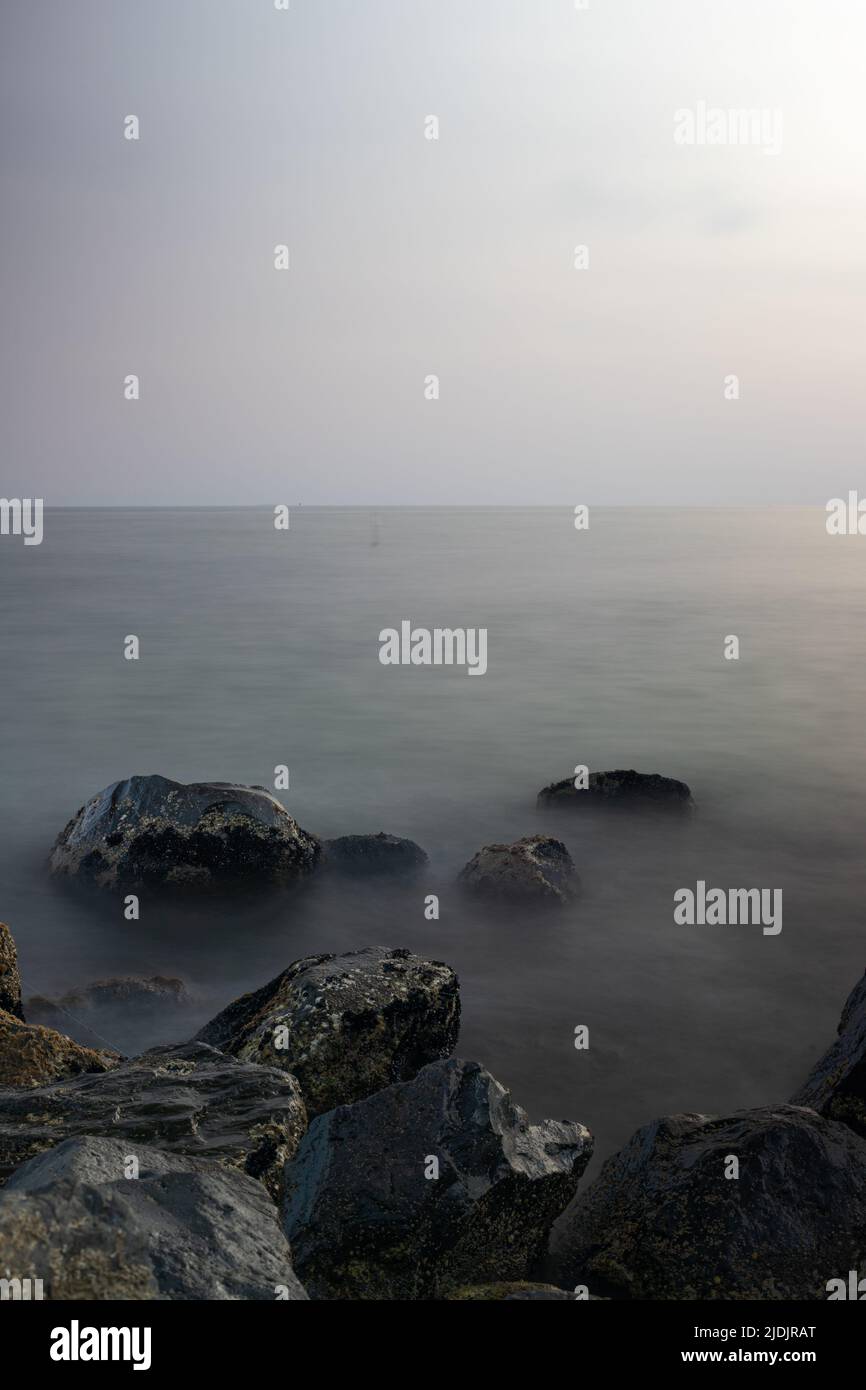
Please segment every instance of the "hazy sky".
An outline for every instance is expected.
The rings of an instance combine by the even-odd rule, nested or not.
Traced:
[[[44,496],[46,504],[185,503],[610,503],[819,502],[866,484],[863,462],[866,419],[866,5],[858,0],[593,0],[583,12],[570,0],[293,0],[287,14],[260,0],[2,0],[0,142],[2,158],[2,496]],[[675,144],[674,111],[700,104],[783,112],[783,149]],[[123,400],[126,374],[140,375],[141,400]],[[290,246],[291,270],[273,269],[275,244]],[[424,400],[425,376],[440,376],[440,400]],[[138,143],[122,135],[127,114],[141,121]],[[740,377],[740,400],[723,398],[727,375]],[[589,246],[589,270],[574,269],[575,245]],[[440,140],[425,140],[426,116],[439,117]]]

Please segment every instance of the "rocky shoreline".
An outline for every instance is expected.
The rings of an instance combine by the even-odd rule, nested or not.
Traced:
[[[23,1002],[14,938],[0,925],[0,1249],[12,1277],[40,1278],[47,1299],[553,1301],[567,1299],[826,1299],[828,1282],[866,1265],[866,974],[843,1007],[838,1036],[790,1101],[718,1117],[693,1113],[665,1116],[642,1127],[585,1189],[579,1186],[594,1149],[590,1129],[575,1119],[531,1121],[482,1062],[454,1057],[460,1029],[460,982],[448,964],[382,945],[297,959],[271,981],[228,1004],[190,1040],[131,1057],[78,1043],[53,1026],[71,1002],[84,1009],[96,999],[136,1008],[156,997],[182,1003],[183,984],[169,979],[103,981],[58,999]],[[113,890],[237,887],[261,871],[277,889],[318,872],[415,874],[427,860],[421,848],[392,836],[352,836],[322,845],[261,789],[133,777],[99,794],[70,820],[52,854],[52,871]],[[538,835],[480,850],[458,877],[462,890],[496,901],[563,903],[579,888],[575,866],[562,842]],[[629,772],[603,774],[594,794],[606,804],[692,806],[685,784]],[[564,783],[540,794],[571,806]]]

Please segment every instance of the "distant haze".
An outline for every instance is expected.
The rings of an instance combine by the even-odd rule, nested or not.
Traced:
[[[844,0],[591,0],[587,11],[566,0],[293,0],[287,14],[264,0],[4,0],[0,22],[0,154],[3,198],[0,494],[44,497],[47,504],[619,504],[821,503],[863,483],[863,327],[866,290],[866,7]],[[675,144],[675,112],[700,106],[782,113],[782,148]],[[274,245],[289,246],[291,269],[274,270]],[[124,400],[126,375],[140,376],[141,400]],[[126,115],[140,118],[140,140],[124,139]],[[589,247],[589,269],[574,269],[575,245]],[[441,398],[425,400],[424,381],[437,374]],[[740,399],[724,399],[727,376],[739,376]],[[428,115],[439,118],[439,141],[424,138]]]

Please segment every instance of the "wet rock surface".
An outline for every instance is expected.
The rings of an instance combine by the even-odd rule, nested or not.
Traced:
[[[296,1080],[286,1072],[236,1061],[203,1044],[193,1043],[174,1047],[156,1048],[101,1075],[84,1075],[32,1089],[0,1089],[0,1183],[24,1161],[72,1136],[108,1136],[129,1144],[137,1143],[198,1157],[207,1157],[261,1180],[273,1197],[278,1197],[284,1163],[295,1151],[306,1126],[306,1112]]]
[[[449,1055],[456,1043],[460,1016],[459,985],[454,971],[441,962],[426,960],[402,949],[373,947],[340,955],[326,954],[301,959],[260,989],[237,999],[200,1030],[197,1039],[243,1060],[286,1069],[298,1078],[310,1115],[358,1100],[396,1081],[413,1076],[425,1063]]]
[[[58,837],[49,860],[52,873],[103,888],[127,891],[144,888],[227,889],[234,887],[287,887],[313,871],[322,851],[318,839],[304,831],[275,798],[263,788],[216,782],[184,785],[155,775],[135,776],[105,788],[78,810]]]
[[[5,1270],[43,1281],[43,1296],[50,1300],[243,1300],[307,1299],[295,1275],[273,1203],[260,1182],[208,1160],[198,1160],[114,1139],[85,1137],[69,1140],[18,1168],[0,1194],[0,1240]],[[131,1157],[137,1161],[138,1175],[129,1177]]]
[[[461,888],[474,895],[499,903],[562,905],[575,897],[579,889],[579,878],[572,859],[566,847],[561,841],[545,836],[527,836],[511,845],[495,844],[483,847],[463,868],[457,878]]]
[[[428,855],[413,841],[381,832],[377,834],[345,836],[323,842],[323,867],[329,871],[351,877],[371,877],[385,875],[405,876],[417,873],[428,863]]]
[[[58,1080],[89,1073],[104,1073],[121,1063],[120,1055],[109,1048],[90,1048],[51,1028],[25,1023],[16,1015],[0,1010],[0,1088],[29,1088],[42,1086]]]
[[[844,1007],[838,1028],[838,1036],[815,1066],[809,1077],[792,1099],[792,1104],[809,1106],[824,1115],[849,1125],[866,1139],[866,974],[852,990]]]
[[[545,1247],[550,1226],[573,1195],[593,1148],[590,1134],[581,1124],[548,1120],[534,1127],[500,1084],[479,1064],[452,1059],[429,1064],[413,1080],[394,1085],[356,1104],[332,1110],[314,1120],[286,1174],[282,1218],[296,1270],[314,1299],[431,1299],[470,1282],[523,1280]],[[433,1159],[438,1163],[438,1177],[431,1176]]]
[[[15,942],[11,932],[5,924],[0,923],[0,1010],[1,1010],[23,1019],[21,983]]]
[[[604,1164],[600,1175],[576,1200],[557,1230],[549,1270],[557,1283],[569,1287],[586,1283],[591,1293],[638,1299],[825,1300],[827,1281],[862,1266],[866,1252],[866,1143],[843,1124],[826,1120],[809,1109],[785,1105],[718,1117],[690,1114],[668,1116],[637,1131],[626,1147]],[[724,1177],[730,1155],[739,1160],[739,1178]]]
[[[587,788],[575,789],[573,777],[546,786],[538,794],[538,805],[550,807],[577,808],[593,806],[618,806],[636,808],[690,809],[693,805],[690,788],[683,782],[657,774],[644,774],[631,769],[620,769],[611,771],[589,772]]]

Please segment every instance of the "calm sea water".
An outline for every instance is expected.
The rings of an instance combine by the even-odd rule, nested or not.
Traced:
[[[591,1127],[604,1154],[653,1116],[686,1108],[714,1112],[785,1098],[833,1034],[843,1000],[866,966],[864,811],[866,807],[866,539],[827,537],[821,509],[750,511],[593,510],[590,531],[575,533],[568,509],[353,510],[296,508],[289,533],[275,532],[268,510],[49,511],[41,548],[0,539],[0,700],[0,915],[15,930],[28,993],[54,993],[114,973],[180,974],[195,997],[187,1016],[142,1027],[118,1017],[102,1025],[124,1050],[185,1036],[227,1001],[307,953],[377,943],[407,947],[450,962],[460,973],[465,1017],[459,1051],[486,1064],[534,1117],[577,1118]],[[125,922],[119,900],[73,896],[48,882],[44,863],[54,837],[85,798],[116,778],[155,771],[182,781],[214,779],[271,784],[278,763],[290,765],[292,790],[281,797],[303,826],[324,836],[383,830],[415,838],[432,857],[427,881],[407,888],[319,884],[298,898],[180,910],[144,902],[141,922]],[[544,827],[566,840],[583,879],[581,900],[562,915],[505,914],[466,907],[452,886],[455,872],[483,843],[511,840]],[[536,791],[580,764],[661,772],[688,781],[700,809],[687,821],[547,816],[536,810]],[[480,678],[455,669],[385,668],[378,663],[378,632],[406,617],[421,626],[486,626],[490,669]],[[673,920],[673,892],[702,878],[713,886],[782,888],[783,933],[766,938],[757,927],[678,927]],[[441,920],[424,920],[424,893],[440,893]],[[723,637],[740,636],[740,662],[722,659]],[[141,661],[123,660],[123,638],[140,636]],[[574,1027],[590,1025],[590,1051],[574,1050]]]

